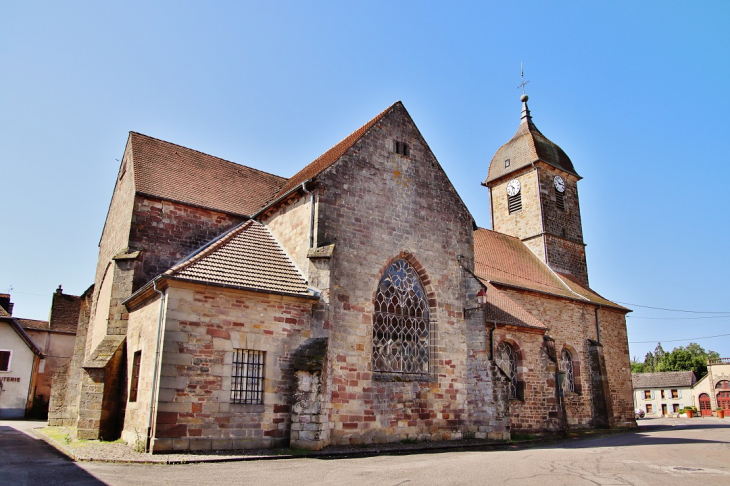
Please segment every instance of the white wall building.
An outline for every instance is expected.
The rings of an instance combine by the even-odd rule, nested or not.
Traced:
[[[692,371],[678,371],[676,372],[636,373],[632,373],[632,378],[635,408],[644,411],[647,416],[654,417],[669,416],[679,414],[680,409],[694,405],[692,393],[692,387],[696,381],[696,377]]]

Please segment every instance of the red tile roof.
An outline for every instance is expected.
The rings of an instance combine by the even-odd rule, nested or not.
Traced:
[[[487,299],[487,304],[485,307],[485,317],[487,322],[495,322],[501,324],[540,329],[548,329],[544,324],[498,289],[492,285],[486,282],[487,291],[486,295]]]
[[[151,196],[244,216],[250,216],[271,200],[285,182],[285,178],[254,169],[197,151],[134,132],[130,132],[130,140],[133,155],[135,188],[137,192]]]
[[[627,309],[604,298],[589,288],[582,285],[571,276],[554,272],[525,245],[522,241],[517,238],[493,231],[481,228],[474,232],[475,260],[474,272],[482,281],[527,289],[567,298],[585,301],[608,306],[623,310]]]
[[[50,316],[50,329],[54,331],[71,332],[76,333],[82,300],[82,297],[75,296],[61,293],[58,291],[53,294],[51,313]]]
[[[290,178],[281,188],[276,196],[279,197],[306,181],[313,178],[331,165],[344,154],[351,147],[371,128],[376,124],[389,112],[396,106],[402,102],[398,101],[389,107],[327,151]]]
[[[30,330],[49,331],[50,329],[49,322],[47,321],[38,320],[30,319],[16,318],[17,321],[23,329]]]
[[[187,280],[266,291],[280,292],[289,294],[312,295],[307,292],[307,282],[266,227],[253,220],[249,220],[229,232],[209,246],[168,270],[164,275],[183,280]]]

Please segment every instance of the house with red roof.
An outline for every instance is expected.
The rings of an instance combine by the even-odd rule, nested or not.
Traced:
[[[577,186],[580,177],[567,155],[536,128],[524,97],[517,134],[495,153],[483,184],[492,212],[492,230],[480,229],[401,102],[393,104],[288,179],[133,132],[129,136],[102,233],[94,285],[81,309],[74,357],[59,381],[68,385],[51,400],[51,423],[75,426],[79,438],[121,438],[136,448],[154,452],[293,446],[317,450],[329,445],[379,443],[409,440],[508,439],[513,432],[550,434],[572,429],[635,426],[625,314],[630,310],[603,297],[589,287]]]

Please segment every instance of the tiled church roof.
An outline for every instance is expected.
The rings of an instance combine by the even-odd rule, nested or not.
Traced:
[[[327,151],[290,178],[281,188],[276,196],[279,197],[309,179],[311,179],[330,166],[361,138],[364,134],[397,105],[402,102],[398,101],[389,107]]]
[[[269,202],[287,180],[284,178],[238,164],[194,150],[134,132],[130,132],[130,141],[133,152],[135,188],[137,192],[151,196],[244,216],[249,216]]]
[[[266,227],[252,220],[248,220],[224,235],[207,247],[168,270],[164,275],[177,279],[217,284],[239,288],[279,292],[290,294],[310,295],[307,291],[307,282]]]
[[[521,241],[517,238],[487,229],[479,228],[474,233],[475,260],[474,265],[475,274],[481,281],[527,289],[550,294],[560,297],[586,301],[628,311],[629,310],[602,297],[589,288],[584,286],[571,276],[554,272],[541,260]]]
[[[521,327],[530,327],[538,329],[546,329],[545,325],[522,307],[511,299],[503,292],[499,291],[496,287],[488,283],[485,283],[487,290],[486,295],[487,299],[487,303],[485,307],[485,320],[489,322],[495,322],[500,324],[520,326]]]

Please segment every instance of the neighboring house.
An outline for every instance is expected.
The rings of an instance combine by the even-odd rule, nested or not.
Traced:
[[[693,396],[693,403],[698,409],[702,416],[708,416],[717,415],[717,408],[721,408],[725,411],[726,417],[730,414],[730,358],[722,358],[715,360],[708,360],[708,373],[696,383],[692,390]]]
[[[290,178],[280,177],[134,132],[129,135],[100,241],[95,283],[82,306],[75,356],[55,379],[65,391],[52,394],[50,422],[76,426],[79,439],[122,437],[129,443],[146,445],[153,451],[294,446],[317,450],[327,445],[472,438],[507,439],[513,431],[550,433],[572,428],[635,426],[625,316],[629,310],[600,296],[589,287],[577,185],[580,178],[567,154],[535,128],[524,96],[518,133],[492,157],[485,182],[494,231],[478,227],[402,103],[393,104]],[[557,390],[558,377],[565,376],[563,390]]]
[[[4,419],[13,418],[23,418],[32,406],[35,374],[43,357],[42,352],[22,327],[16,318],[12,317],[12,305],[9,294],[0,294],[0,418]]]
[[[42,321],[18,318],[18,322],[43,353],[44,357],[39,364],[34,382],[32,393],[33,399],[32,416],[39,418],[46,418],[51,392],[51,381],[54,374],[65,364],[69,361],[73,353],[79,316],[80,302],[80,297],[63,293],[61,285],[53,295],[49,321]]]
[[[692,394],[692,387],[696,381],[696,377],[692,371],[677,371],[675,372],[632,373],[632,381],[634,393],[634,400],[636,409],[644,410],[647,416],[665,416],[678,414],[681,409],[693,405]]]

